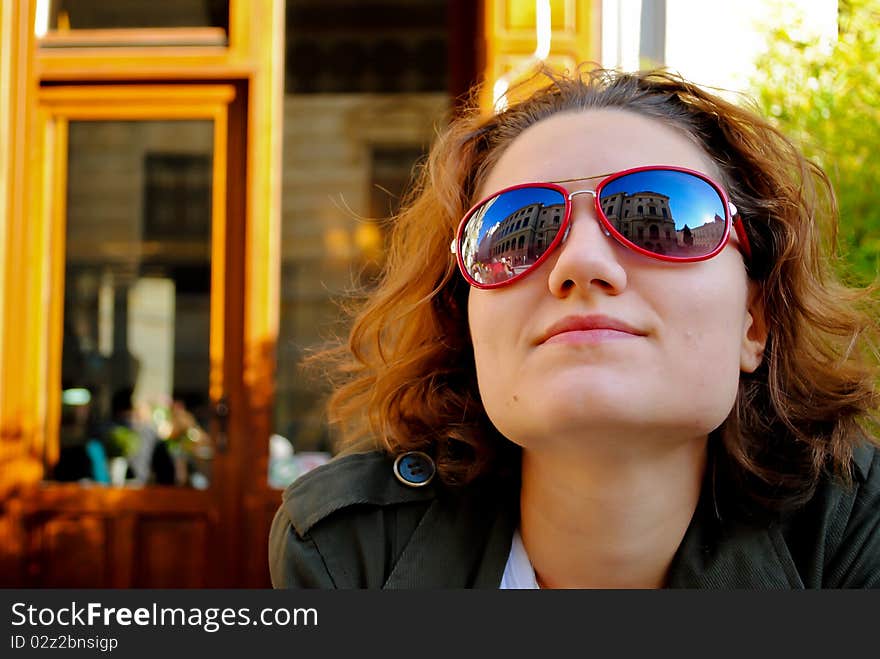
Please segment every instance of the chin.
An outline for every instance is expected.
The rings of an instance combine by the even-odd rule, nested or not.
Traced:
[[[487,412],[491,421],[504,436],[524,448],[536,448],[552,437],[569,437],[576,438],[595,434],[596,438],[626,436],[652,442],[678,442],[706,436],[724,422],[729,411],[693,416],[693,409],[672,409],[668,404],[653,406],[642,401],[641,406],[631,397],[578,397],[553,395],[540,397],[533,396],[529,405],[516,408],[487,406]],[[519,392],[518,397],[521,401],[527,396]]]

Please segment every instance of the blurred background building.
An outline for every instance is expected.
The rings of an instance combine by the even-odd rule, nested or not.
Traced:
[[[338,302],[369,291],[382,265],[388,229],[420,158],[474,83],[485,83],[480,100],[488,109],[504,102],[503,92],[539,59],[568,70],[583,60],[626,69],[665,64],[707,85],[744,90],[754,58],[763,48],[758,23],[769,3],[666,0],[0,0],[0,526],[0,587],[268,587],[266,552],[268,528],[285,485],[334,454],[335,442],[322,408],[328,387],[319,373],[302,367],[303,358],[346,330]],[[818,2],[805,14],[819,38],[836,38],[837,2]]]

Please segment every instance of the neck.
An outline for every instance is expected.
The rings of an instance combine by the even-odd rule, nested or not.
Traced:
[[[574,456],[557,452],[523,450],[520,528],[524,545],[541,586],[553,588],[658,588],[664,585],[670,564],[696,509],[706,462],[706,437],[670,446],[649,455],[615,456],[599,452]]]

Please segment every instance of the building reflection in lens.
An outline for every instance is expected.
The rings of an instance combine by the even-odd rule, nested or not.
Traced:
[[[629,194],[621,192],[601,196],[602,210],[608,220],[622,236],[639,247],[657,254],[676,256],[695,256],[709,253],[718,245],[724,234],[725,220],[716,213],[707,221],[701,224],[699,217],[690,223],[685,222],[679,230],[670,208],[670,197],[650,190]]]
[[[564,220],[565,202],[561,192],[549,189],[537,191],[545,199],[535,201],[535,191],[517,191],[503,194],[489,202],[475,213],[468,224],[463,242],[463,252],[469,271],[476,281],[487,284],[502,282],[525,270],[541,257],[556,236]],[[523,204],[521,199],[527,195],[532,203]],[[503,214],[502,218],[494,222],[491,216]]]

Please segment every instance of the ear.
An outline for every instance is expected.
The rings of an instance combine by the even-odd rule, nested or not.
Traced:
[[[768,336],[768,326],[766,321],[765,308],[762,293],[760,286],[753,282],[749,282],[748,303],[744,319],[740,366],[743,372],[752,373],[759,367],[762,362]]]

